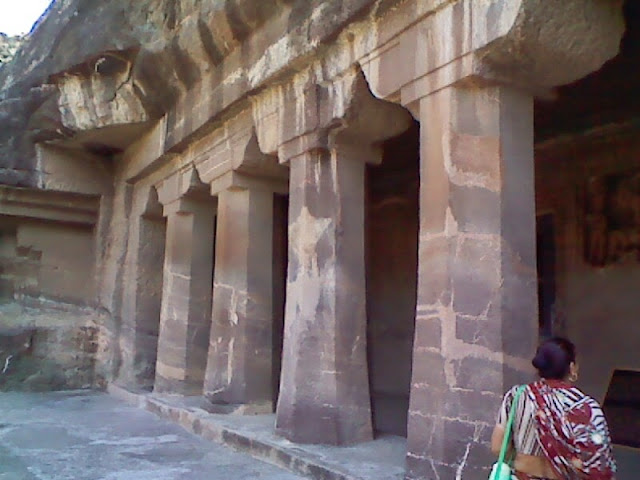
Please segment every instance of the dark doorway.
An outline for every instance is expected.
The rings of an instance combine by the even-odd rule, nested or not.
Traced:
[[[136,308],[135,315],[136,321],[135,344],[134,348],[135,356],[134,360],[137,384],[143,390],[151,391],[154,386],[163,288],[163,274],[166,233],[166,221],[161,214],[150,213],[143,215],[140,220],[140,239],[138,253],[138,268]]]
[[[273,235],[273,328],[272,332],[273,338],[272,379],[273,405],[274,413],[279,393],[282,359],[286,290],[286,284],[288,257],[288,195],[275,195],[274,200]]]
[[[367,173],[366,246],[368,359],[373,423],[376,434],[392,434],[406,437],[411,377],[411,373],[417,290],[418,234],[419,221],[418,206],[419,178],[419,128],[416,122],[405,134],[385,142],[383,149],[383,160],[380,166],[368,166]]]
[[[550,214],[537,216],[537,263],[538,285],[539,329],[540,339],[548,338],[554,334],[554,316],[556,297],[556,251],[555,240],[554,217]]]
[[[0,216],[0,302],[13,300],[14,290],[14,280],[17,261],[16,253],[17,239],[17,228],[15,222],[9,217]]]

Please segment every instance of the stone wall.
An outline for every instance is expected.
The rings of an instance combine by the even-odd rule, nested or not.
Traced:
[[[33,219],[0,216],[3,244],[0,256],[3,267],[1,274],[5,285],[5,297],[14,298],[24,297],[43,298],[79,305],[87,305],[92,303],[94,296],[95,237],[91,228],[69,224],[63,224]]]
[[[99,356],[105,357],[100,344],[104,321],[100,321],[100,315],[91,307],[94,296],[94,235],[90,228],[39,220],[0,216],[0,337],[0,390],[34,390],[38,391],[98,387],[104,384],[105,376],[100,367],[96,368]]]
[[[91,303],[94,296],[94,269],[95,259],[94,236],[92,229],[41,222],[33,222],[27,221],[20,224],[17,231],[17,255],[22,256],[38,257],[38,262],[34,267],[33,276],[25,279],[25,283],[18,288],[18,293],[36,297],[42,296],[82,305]]]
[[[41,300],[32,300],[19,304],[13,302],[0,304],[0,391],[13,390],[42,391],[101,387],[105,385],[104,373],[100,366],[96,368],[101,349],[100,338],[101,319],[93,310],[79,308],[73,305]]]
[[[95,274],[97,242],[95,226],[99,203],[95,197],[51,191],[34,191],[0,187],[0,370],[5,370],[0,376],[0,389],[50,390],[55,389],[96,387],[104,384],[106,376],[103,366],[110,362],[98,359],[112,356],[101,333],[108,324],[106,317],[95,308]]]

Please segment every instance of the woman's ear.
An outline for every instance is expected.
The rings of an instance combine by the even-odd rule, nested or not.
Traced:
[[[571,382],[575,382],[578,380],[579,372],[579,367],[577,363],[575,362],[571,362],[570,367],[570,373],[569,378]]]

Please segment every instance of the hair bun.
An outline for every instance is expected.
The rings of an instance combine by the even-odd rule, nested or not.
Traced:
[[[544,342],[539,346],[535,356],[531,364],[537,369],[539,374],[542,378],[553,379],[563,379],[569,374],[571,362],[575,362],[576,355],[575,352],[575,346],[569,341],[560,337],[554,337]]]
[[[550,360],[546,354],[545,350],[539,350],[536,355],[532,361],[533,366],[539,371],[545,371],[549,369],[550,365]]]

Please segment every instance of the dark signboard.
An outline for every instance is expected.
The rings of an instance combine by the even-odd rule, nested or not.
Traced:
[[[612,377],[603,405],[603,409],[610,428],[613,443],[630,447],[640,448],[640,372],[628,370],[615,370]]]

